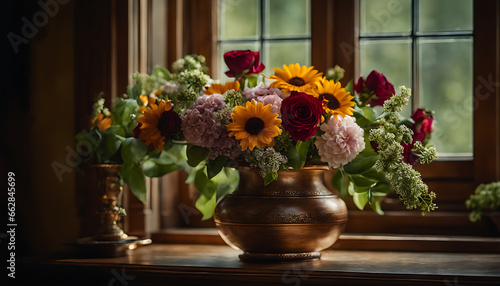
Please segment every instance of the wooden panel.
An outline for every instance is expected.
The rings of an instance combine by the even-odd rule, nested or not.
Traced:
[[[311,2],[311,12],[314,17],[311,17],[311,55],[312,65],[318,70],[325,73],[327,69],[335,65],[333,57],[334,51],[333,43],[334,29],[334,5],[333,1],[327,0],[315,0]]]
[[[500,31],[500,1],[478,0],[474,2],[474,122],[474,151],[475,161],[474,172],[476,183],[488,183],[494,181],[500,181]]]

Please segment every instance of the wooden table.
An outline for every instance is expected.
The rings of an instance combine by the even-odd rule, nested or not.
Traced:
[[[321,260],[289,263],[277,263],[269,264],[240,262],[237,256],[240,252],[227,246],[212,245],[153,244],[133,250],[128,256],[116,258],[69,258],[49,259],[33,258],[24,260],[17,280],[30,285],[208,285],[395,285],[439,285],[443,286],[474,285],[500,285],[500,254],[445,253],[361,251],[331,250],[324,251]]]

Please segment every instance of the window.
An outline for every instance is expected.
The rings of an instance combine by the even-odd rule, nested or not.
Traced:
[[[218,70],[217,77],[223,81],[230,80],[224,75],[225,69],[223,54],[228,51],[248,49],[261,52],[261,60],[267,68],[264,72],[271,75],[273,67],[282,67],[282,65],[299,62],[303,65],[310,65],[311,59],[310,4],[310,0],[252,0],[248,1],[236,0],[221,0],[218,4]]]
[[[373,68],[385,74],[396,87],[404,85],[413,89],[413,109],[410,104],[404,114],[409,117],[411,110],[421,107],[435,110],[436,128],[431,141],[440,152],[440,157],[472,157],[473,147],[473,78],[473,0],[444,0],[440,1],[424,0],[360,0],[359,62],[361,75],[366,76]]]

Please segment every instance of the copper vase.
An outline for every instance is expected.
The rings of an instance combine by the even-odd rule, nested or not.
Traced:
[[[90,167],[96,179],[96,190],[100,199],[101,204],[100,209],[101,227],[94,235],[92,238],[96,241],[117,241],[122,240],[128,237],[124,232],[117,224],[120,217],[116,207],[119,194],[123,191],[123,187],[121,183],[119,172],[121,165],[115,164],[99,164],[95,165],[91,165]]]
[[[309,166],[300,170],[280,171],[277,180],[266,186],[256,168],[240,167],[240,182],[237,190],[220,201],[215,210],[214,219],[219,233],[226,243],[232,247],[243,251],[239,259],[250,261],[257,260],[277,261],[319,259],[321,255],[319,251],[323,250],[333,245],[344,230],[347,220],[347,209],[344,201],[325,186],[324,177],[327,166]]]

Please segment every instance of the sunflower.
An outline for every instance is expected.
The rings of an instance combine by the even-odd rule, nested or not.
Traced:
[[[223,94],[227,92],[229,90],[234,90],[238,91],[240,88],[240,83],[237,81],[232,81],[234,82],[229,82],[223,85],[221,84],[212,84],[209,88],[208,86],[207,90],[203,93],[207,95],[216,94]]]
[[[322,73],[314,70],[314,66],[309,67],[303,66],[301,67],[298,63],[287,66],[283,64],[283,70],[274,67],[275,75],[270,75],[270,79],[275,79],[270,85],[270,87],[279,88],[283,90],[287,93],[290,93],[291,91],[306,92],[313,88],[316,88],[317,85],[322,76]]]
[[[139,117],[137,121],[141,124],[140,129],[139,139],[145,141],[146,144],[153,144],[155,149],[160,151],[164,149],[164,142],[165,138],[169,138],[176,133],[177,133],[180,127],[181,121],[177,113],[173,112],[171,101],[166,102],[162,100],[157,104],[150,104],[150,108],[144,109],[144,116]]]
[[[333,115],[337,120],[337,116],[340,115],[344,117],[347,115],[353,115],[353,108],[355,104],[352,100],[354,97],[348,92],[346,92],[345,88],[342,88],[340,82],[335,83],[334,80],[328,80],[325,78],[323,78],[317,88],[310,91],[312,95],[322,100],[322,105],[325,112]]]
[[[151,106],[152,104],[156,104],[156,98],[151,96],[143,95],[141,95],[139,96],[142,103],[142,104],[139,108],[138,112],[142,114],[144,114],[144,112],[147,108],[147,106]]]
[[[281,119],[278,119],[278,113],[271,113],[271,105],[264,106],[261,102],[252,101],[246,102],[246,106],[235,106],[235,112],[231,114],[233,122],[227,125],[227,130],[230,131],[229,135],[230,137],[234,136],[237,140],[241,140],[240,143],[243,151],[247,149],[253,150],[255,147],[260,148],[274,145],[273,138],[279,135],[282,132],[278,126],[281,122]]]
[[[110,128],[112,124],[112,118],[110,117],[104,117],[106,116],[102,113],[99,113],[94,122],[100,131],[104,131]]]

